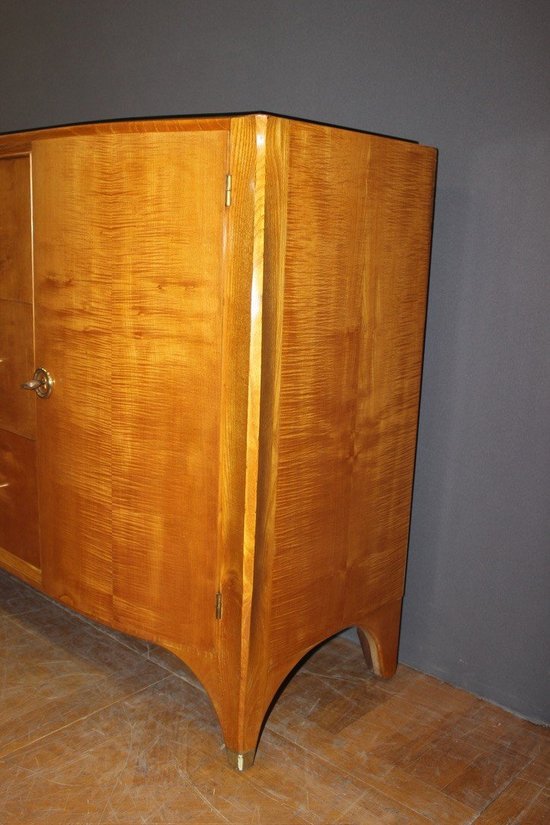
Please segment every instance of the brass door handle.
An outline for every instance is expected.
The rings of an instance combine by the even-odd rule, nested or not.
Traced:
[[[32,379],[22,384],[20,388],[35,391],[39,398],[48,398],[52,393],[54,385],[54,379],[45,368],[37,368]]]

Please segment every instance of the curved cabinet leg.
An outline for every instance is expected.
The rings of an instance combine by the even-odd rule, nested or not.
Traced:
[[[396,670],[402,605],[402,600],[388,603],[363,618],[357,628],[359,639],[361,643],[367,664],[372,667],[376,675],[386,678],[393,676]]]
[[[259,740],[267,713],[281,682],[296,664],[296,659],[291,658],[272,681],[267,681],[267,674],[260,668],[260,675],[256,674],[256,678],[249,677],[246,694],[242,702],[223,701],[223,696],[227,697],[227,690],[223,691],[220,702],[215,701],[225,744],[226,757],[230,766],[240,772],[245,771],[253,765]],[[357,622],[357,629],[367,663],[377,675],[386,678],[393,676],[396,670],[402,603],[400,599],[385,604],[376,610],[360,617]],[[238,683],[235,687],[235,696],[239,689]],[[297,662],[306,651],[298,657]]]
[[[240,772],[244,771],[253,766],[266,714],[269,708],[269,703],[264,704],[258,694],[253,701],[245,700],[241,705],[220,703],[218,710],[218,717],[224,742],[227,761],[230,767]]]

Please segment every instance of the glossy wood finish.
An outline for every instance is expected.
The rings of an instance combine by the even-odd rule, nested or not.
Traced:
[[[37,500],[36,463],[36,446],[34,441],[0,428],[0,554],[0,563],[13,572],[19,572],[18,560],[22,560],[35,568],[40,568],[38,507]],[[34,582],[37,572],[29,571]]]
[[[390,676],[395,671],[412,489],[430,244],[435,152],[414,144],[290,121],[275,121],[268,126],[268,171],[266,219],[266,275],[264,279],[261,468],[254,582],[262,594],[254,604],[251,642],[254,652],[249,680],[248,728],[241,749],[249,752],[275,690],[294,664],[314,645],[350,624],[362,627],[371,643],[373,661],[379,675]]]
[[[400,665],[393,680],[379,680],[365,668],[359,646],[344,638],[335,638],[308,657],[287,685],[269,717],[254,769],[238,777],[225,765],[217,722],[208,698],[181,662],[157,647],[106,630],[65,611],[12,578],[0,572],[0,789],[1,825],[93,825],[180,824],[288,825],[292,823],[366,825],[385,823],[452,825],[546,825],[550,812],[550,730],[529,723],[457,689]]]
[[[33,582],[39,581],[40,556],[36,475],[36,399],[34,393],[22,390],[21,383],[32,378],[35,369],[33,315],[32,229],[30,159],[28,155],[0,158],[0,562],[9,570],[20,573]]]
[[[35,369],[35,362],[33,342],[33,307],[31,303],[14,300],[0,300],[0,374],[2,403],[0,409],[0,428],[33,440],[36,436],[36,397],[34,393],[22,390],[21,383],[32,379]]]
[[[212,655],[214,648],[214,596],[217,585],[217,537],[222,325],[222,262],[227,133],[219,131],[74,137],[40,142],[34,151],[37,336],[37,355],[56,378],[55,393],[39,409],[40,471],[43,534],[44,584],[48,592],[71,606],[134,633],[181,646],[191,664],[206,678],[196,658]]]
[[[262,333],[261,301],[263,277],[262,249],[264,228],[265,190],[263,184],[263,171],[265,160],[265,116],[234,118],[231,123],[230,168],[232,172],[232,204],[228,211],[226,273],[226,289],[224,301],[223,395],[222,399],[221,440],[220,544],[221,548],[219,590],[223,598],[222,614],[218,626],[219,690],[215,705],[228,749],[237,753],[247,723],[246,694],[246,675],[250,666],[250,627],[254,588],[253,571],[256,509],[256,484],[259,462],[257,453],[260,365],[258,361],[258,348]]]
[[[413,473],[431,224],[435,151],[412,143],[266,115],[103,124],[52,129],[0,138],[5,158],[26,150],[32,153],[34,217],[36,360],[56,378],[53,397],[36,405],[43,590],[68,605],[111,626],[161,644],[181,657],[205,684],[219,718],[228,750],[252,760],[265,714],[281,681],[308,650],[345,626],[358,625],[377,673],[388,677],[395,669]],[[232,176],[232,205],[226,205],[226,173]]]
[[[30,204],[30,161],[28,155],[0,158],[0,299],[28,303],[32,303],[32,250]]]

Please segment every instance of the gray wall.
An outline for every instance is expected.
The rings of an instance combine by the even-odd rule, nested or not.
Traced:
[[[533,718],[550,721],[549,657],[550,645],[550,456],[549,304],[550,262],[550,3],[546,0],[281,0],[49,0],[3,0],[0,24],[0,131],[85,120],[169,114],[267,110],[413,138],[440,148],[440,159],[423,394],[401,660]]]

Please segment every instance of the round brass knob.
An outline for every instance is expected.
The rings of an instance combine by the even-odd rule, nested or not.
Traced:
[[[54,379],[45,368],[37,368],[32,379],[22,384],[21,388],[35,391],[38,397],[43,398],[48,398],[52,393],[54,385]]]

